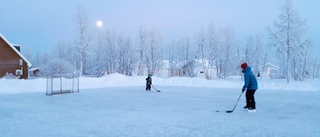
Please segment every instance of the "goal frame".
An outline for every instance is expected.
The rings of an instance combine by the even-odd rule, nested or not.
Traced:
[[[75,93],[79,93],[79,75],[73,73],[70,73],[66,74],[55,74],[49,75],[47,76],[46,91],[46,95],[55,95],[60,94]],[[65,80],[66,81],[70,82],[68,84],[67,86]]]

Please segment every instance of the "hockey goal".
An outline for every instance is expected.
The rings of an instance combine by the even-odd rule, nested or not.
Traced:
[[[47,77],[46,90],[46,95],[64,94],[67,93],[79,93],[79,75],[75,74],[54,74]]]

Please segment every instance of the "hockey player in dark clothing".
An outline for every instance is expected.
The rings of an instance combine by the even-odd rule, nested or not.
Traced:
[[[146,91],[151,91],[152,78],[150,77],[152,76],[150,73],[146,79]]]
[[[244,85],[242,89],[242,92],[246,91],[246,106],[244,108],[251,112],[255,112],[256,110],[256,105],[254,96],[255,92],[258,88],[258,85],[257,80],[255,76],[251,70],[251,67],[248,66],[247,63],[242,63],[244,64],[241,64],[242,71],[244,74]]]

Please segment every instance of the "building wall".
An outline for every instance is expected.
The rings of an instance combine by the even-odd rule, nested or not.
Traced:
[[[24,79],[28,78],[28,70],[27,63],[11,48],[0,36],[0,77],[3,77],[6,73],[10,73],[15,74],[15,71],[18,69],[23,70],[23,74],[20,78]],[[20,58],[22,61],[22,66],[18,63],[20,63]]]

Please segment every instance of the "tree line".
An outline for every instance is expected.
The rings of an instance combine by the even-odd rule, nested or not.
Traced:
[[[46,53],[34,55],[27,53],[33,65],[39,67],[43,76],[59,73],[72,73],[76,71],[82,75],[97,76],[101,76],[114,73],[118,73],[130,76],[137,75],[158,74],[163,66],[165,65],[163,61],[167,60],[170,67],[169,76],[178,76],[195,77],[194,68],[197,62],[201,62],[206,78],[211,79],[212,77],[225,78],[229,76],[240,75],[240,69],[239,64],[246,62],[253,68],[255,75],[266,69],[264,65],[270,62],[279,66],[279,71],[278,78],[286,78],[288,83],[290,79],[297,80],[303,80],[307,78],[317,78],[319,74],[320,62],[310,54],[312,47],[311,40],[306,37],[306,21],[299,16],[294,8],[291,0],[286,0],[281,7],[278,18],[271,25],[267,27],[266,31],[245,36],[243,40],[235,35],[236,33],[232,27],[218,28],[212,23],[201,29],[192,37],[187,37],[169,41],[164,40],[162,34],[155,30],[149,30],[142,27],[137,32],[136,36],[132,37],[123,35],[111,30],[91,30],[88,24],[89,16],[84,7],[78,5],[75,17],[75,23],[77,26],[77,35],[74,40],[68,41],[60,41],[56,43],[51,53]]]

